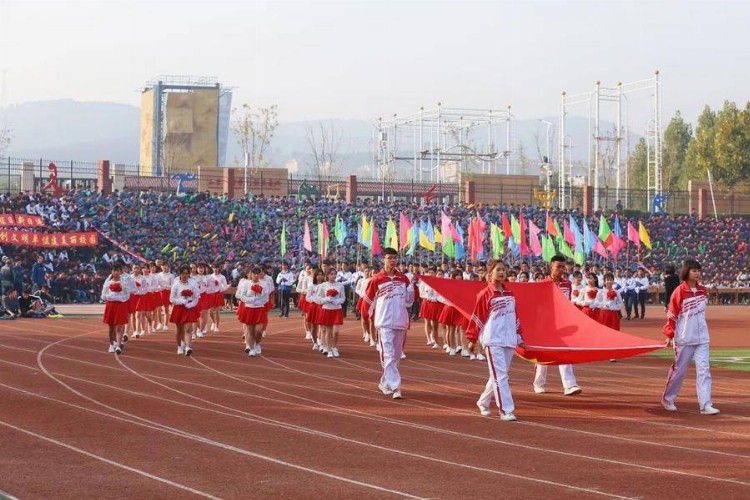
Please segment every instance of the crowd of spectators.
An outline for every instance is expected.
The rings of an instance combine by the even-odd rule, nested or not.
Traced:
[[[443,211],[462,227],[466,235],[469,221],[479,213],[487,223],[501,224],[502,215],[522,215],[544,230],[547,211],[534,206],[517,205],[417,204],[404,201],[383,203],[369,200],[355,203],[324,200],[299,200],[295,197],[236,199],[202,193],[183,196],[156,192],[117,192],[107,195],[78,189],[58,198],[46,193],[36,194],[0,195],[0,213],[25,213],[43,216],[50,231],[84,231],[96,228],[106,235],[95,248],[58,249],[44,250],[29,247],[3,246],[0,250],[3,260],[0,279],[3,294],[12,289],[20,296],[25,288],[37,293],[44,286],[54,300],[61,302],[95,302],[111,261],[118,260],[129,263],[139,257],[148,260],[164,259],[176,265],[185,262],[219,262],[231,269],[241,262],[263,263],[279,267],[282,224],[286,225],[287,262],[299,266],[305,260],[317,261],[317,254],[302,250],[305,221],[309,223],[314,250],[317,250],[317,220],[325,219],[332,237],[327,258],[341,262],[370,261],[370,251],[357,243],[357,227],[364,215],[375,222],[383,247],[386,223],[390,217],[397,225],[401,212],[415,223],[430,220],[437,227]],[[750,270],[750,219],[736,217],[699,219],[694,215],[663,215],[630,220],[636,227],[641,219],[650,233],[653,249],[631,245],[621,251],[617,262],[607,261],[593,254],[586,259],[592,264],[635,269],[642,266],[651,272],[651,283],[660,284],[662,269],[669,263],[679,264],[688,256],[699,260],[703,266],[705,283],[710,287],[747,287]],[[419,248],[413,255],[404,257],[407,262],[440,264],[451,260],[439,253]],[[550,210],[549,215],[561,225],[572,215],[580,225],[585,220],[577,210]],[[343,221],[348,233],[342,246],[332,236],[337,215]],[[528,257],[517,257],[506,254],[511,264],[519,267],[523,261],[542,270],[544,263]],[[600,213],[585,218],[590,230],[597,233]],[[616,213],[607,213],[608,222],[614,227]],[[624,231],[628,220],[621,214],[619,221]],[[486,238],[484,255],[490,255],[489,238]]]

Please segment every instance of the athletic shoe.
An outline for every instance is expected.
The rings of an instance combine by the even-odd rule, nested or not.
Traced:
[[[457,346],[456,351],[458,353],[460,353],[461,352],[463,348],[461,346]]]
[[[213,331],[216,333],[219,333],[220,331],[218,326],[214,325]]]
[[[339,352],[337,348],[333,348],[331,351],[334,357],[337,358],[339,357]]]
[[[249,349],[248,356],[253,357],[257,356],[256,355],[256,353],[254,347]]]
[[[205,333],[201,330],[199,330],[196,334],[198,338],[203,338],[205,335]]]
[[[456,349],[449,349],[448,353],[450,357],[451,356],[456,356]]]
[[[305,336],[305,340],[310,340],[312,339],[312,335],[311,332],[306,332]]]
[[[329,358],[334,358],[334,355],[332,350],[330,351],[328,351],[327,356]]]
[[[439,349],[439,348],[438,344],[433,342],[434,343],[428,344],[431,345],[431,349]]]
[[[123,333],[122,340],[123,342],[127,342],[128,341],[128,337],[126,333]]]
[[[475,403],[479,409],[481,415],[484,416],[491,416],[491,411],[489,407],[483,405],[479,402]]]
[[[369,343],[369,346],[372,347],[376,346],[378,344],[373,340],[371,339]]]
[[[464,357],[471,357],[470,353],[466,350],[465,349],[461,351],[461,356]]]
[[[701,409],[700,413],[706,415],[715,415],[720,413],[720,411],[712,406],[713,405],[709,404],[702,409]]]
[[[244,351],[245,351],[245,354],[249,354],[251,350],[251,348],[250,347],[246,347]]]
[[[192,350],[190,347],[187,347],[185,350],[185,356],[191,356],[193,351]]]
[[[678,410],[674,403],[671,403],[664,399],[662,399],[661,403],[664,409],[670,412],[677,412]]]
[[[516,421],[517,419],[515,415],[511,412],[503,412],[500,417],[502,421]]]
[[[111,344],[109,347],[108,352],[109,353],[115,353],[115,344]]]
[[[403,397],[400,390],[395,390],[392,397],[394,400],[397,399],[403,399]]]
[[[444,343],[442,347],[443,349],[447,351],[448,349],[449,351],[449,347],[447,343]]]
[[[486,357],[482,354],[480,353],[476,355],[476,359],[482,361],[486,360]]]
[[[165,323],[162,328],[162,331],[167,331],[169,330],[168,326],[169,325]]]
[[[427,341],[426,344],[428,346],[432,346],[433,342],[431,341]]]
[[[180,347],[177,347],[177,354],[180,355],[184,355],[184,348],[182,346],[178,346]]]
[[[568,396],[572,395],[576,395],[582,393],[582,389],[578,386],[573,386],[564,390],[564,395]]]
[[[197,338],[195,333],[192,333],[191,336],[191,340],[196,340],[196,338]],[[244,339],[244,334],[243,337]]]
[[[262,334],[262,338],[265,338],[267,336],[266,331],[263,331]]]
[[[160,322],[156,327],[155,329],[157,330],[161,330],[163,326]],[[153,329],[152,332],[154,331]]]
[[[363,342],[367,344],[370,342],[370,335],[366,334],[363,337]]]
[[[542,387],[537,386],[533,386],[533,389],[536,394],[542,394],[546,393],[546,390]]]
[[[472,354],[469,356],[469,360],[472,361],[476,360],[477,359],[476,355]]]
[[[387,387],[387,386],[382,383],[381,382],[378,386],[378,387],[381,391],[383,394],[388,395],[393,394],[393,391]]]
[[[255,348],[255,352],[256,356],[260,356],[262,352],[262,349],[260,344],[256,344]]]
[[[406,353],[402,353],[400,359],[406,359],[407,357]]]
[[[120,354],[122,353],[122,349],[118,344],[115,348],[115,353],[119,355]]]
[[[319,349],[319,346],[315,341],[312,345],[312,350],[314,351]]]

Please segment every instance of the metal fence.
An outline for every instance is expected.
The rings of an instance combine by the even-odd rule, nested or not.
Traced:
[[[38,191],[48,182],[52,172],[49,168],[50,164],[54,164],[57,168],[57,183],[64,189],[95,189],[97,182],[97,163],[80,161],[43,158],[34,159],[13,157],[6,157],[0,163],[0,192],[9,192],[14,193],[22,190],[22,175],[26,164],[31,164],[34,176],[34,190]],[[139,176],[139,166],[135,164],[117,164],[123,166],[125,176]],[[114,165],[111,165],[110,172],[114,173]]]

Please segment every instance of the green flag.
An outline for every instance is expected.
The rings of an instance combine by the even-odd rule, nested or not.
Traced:
[[[611,230],[609,224],[602,214],[600,218],[598,237],[603,243],[606,248],[611,244]]]
[[[561,254],[571,259],[574,259],[574,255],[568,243],[563,240],[558,240],[558,246]]]
[[[491,223],[490,239],[492,254],[492,259],[499,259],[503,252],[503,247],[504,235],[502,229],[493,223]]]
[[[336,215],[335,225],[334,230],[334,235],[337,241],[339,242],[343,240],[343,237],[341,229],[341,221],[339,215]]]
[[[398,250],[398,237],[397,230],[395,224],[390,217],[387,223],[384,241],[386,246],[390,247],[394,249]]]
[[[281,256],[283,259],[287,252],[286,243],[286,238],[285,223],[283,223],[280,241],[280,250]]]
[[[555,255],[555,249],[552,237],[548,235],[544,235],[542,238],[542,258],[547,262],[551,262],[552,257]]]
[[[446,234],[448,235],[443,235],[442,249],[443,253],[449,257],[454,258],[456,255],[454,242],[451,234]]]
[[[558,241],[558,246],[561,246],[560,243],[565,241],[563,232],[560,228],[558,223],[556,219],[554,221],[554,225],[557,235],[555,239]],[[572,258],[572,253],[571,256]]]
[[[512,234],[514,239],[517,244],[520,244],[521,240],[520,230],[520,226],[519,222],[514,215],[511,215],[511,226]]]

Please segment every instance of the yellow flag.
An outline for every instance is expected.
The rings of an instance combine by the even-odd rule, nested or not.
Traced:
[[[435,251],[435,244],[431,242],[423,230],[420,227],[419,234],[419,242],[420,246],[427,249],[431,251]]]
[[[650,237],[646,229],[646,228],[640,220],[639,222],[639,236],[640,240],[644,245],[650,249],[652,249],[651,240],[650,242]]]
[[[437,228],[434,229],[435,237],[435,242],[437,243],[441,243],[442,245],[442,236],[440,232]]]
[[[231,212],[228,217],[228,221],[230,224],[233,220],[234,216],[234,212]]]

